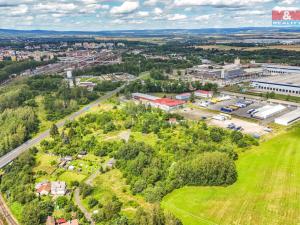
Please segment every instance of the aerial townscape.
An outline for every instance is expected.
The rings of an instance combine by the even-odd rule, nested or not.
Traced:
[[[300,222],[300,0],[265,1],[261,0],[236,1],[222,0],[91,0],[61,1],[13,0],[8,2],[0,1],[0,225],[296,225]]]

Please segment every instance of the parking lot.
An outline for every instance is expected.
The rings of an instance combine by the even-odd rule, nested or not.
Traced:
[[[213,119],[213,117],[217,115],[218,113],[211,112],[207,110],[203,109],[195,109],[186,108],[179,110],[178,113],[188,119],[197,120],[199,120],[205,118],[208,124],[224,128],[228,128],[228,125],[233,123],[236,127],[241,127],[242,129],[241,131],[248,134],[258,134],[261,136],[268,133],[265,129],[266,129],[266,126],[254,122],[246,121],[242,119],[236,118],[234,118],[227,120],[222,121]]]
[[[236,110],[232,112],[226,112],[227,114],[234,115],[239,117],[250,118],[254,119],[249,112],[251,110],[257,109],[262,107],[268,104],[268,102],[264,101],[255,100],[251,100],[252,102],[253,103],[243,108],[239,108]],[[215,104],[211,104],[207,106],[208,109],[221,112],[221,108],[235,105],[236,103],[245,101],[248,99],[232,97],[230,100],[219,102]],[[256,120],[260,123],[265,125],[274,121],[274,119],[293,110],[297,109],[296,108],[292,106],[288,106],[287,109],[268,118],[263,120],[257,119]]]

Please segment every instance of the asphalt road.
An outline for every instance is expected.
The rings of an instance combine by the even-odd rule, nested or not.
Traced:
[[[46,138],[49,137],[49,130],[47,130],[30,140],[21,145],[0,158],[0,168],[1,168],[13,161],[15,159],[24,152],[36,145]],[[56,124],[58,128],[62,127],[65,123],[67,121],[73,120],[77,117],[83,114],[89,110],[91,108],[108,99],[126,87],[130,82],[128,81],[127,83],[113,91],[109,92],[95,101],[76,112],[67,117]],[[142,77],[138,77],[134,80],[140,79]]]

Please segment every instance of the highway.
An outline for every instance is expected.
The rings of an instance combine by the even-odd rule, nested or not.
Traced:
[[[24,152],[28,150],[30,148],[36,145],[46,138],[50,136],[49,131],[48,129],[37,136],[21,145],[0,158],[0,168],[4,168],[3,167],[11,162]],[[64,125],[66,121],[74,120],[77,117],[83,114],[93,107],[98,106],[98,104],[108,99],[126,87],[130,82],[129,80],[127,83],[116,89],[112,91],[107,93],[103,96],[101,97],[97,100],[87,105],[83,108],[60,121],[56,124],[58,128],[60,128]],[[141,78],[141,76],[131,81],[131,82]]]

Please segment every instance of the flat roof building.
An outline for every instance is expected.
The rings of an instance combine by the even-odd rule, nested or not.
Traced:
[[[180,100],[176,100],[168,98],[162,98],[151,102],[150,104],[155,107],[158,108],[159,108],[165,111],[169,111],[181,108],[185,103],[185,101]]]
[[[300,67],[292,66],[279,65],[273,64],[266,64],[268,65],[263,65],[263,71],[264,75],[281,75],[286,74],[284,75],[291,74],[296,74],[300,75]]]
[[[200,78],[213,79],[217,79],[228,80],[237,78],[243,76],[244,72],[240,65],[238,64],[229,64],[222,66],[217,65],[211,66],[213,65],[201,65],[195,66],[192,68],[188,69],[188,73],[192,74]]]
[[[287,126],[291,124],[300,120],[300,108],[297,109],[281,116],[275,119],[275,123],[282,125]]]
[[[133,93],[132,96],[134,99],[141,100],[153,101],[161,98],[154,96],[142,93]]]
[[[191,93],[183,93],[178,95],[177,95],[174,97],[178,100],[182,100],[187,101],[190,99],[191,95]]]
[[[209,98],[213,97],[213,92],[211,91],[199,90],[197,90],[194,92],[196,97]]]
[[[285,106],[281,105],[267,105],[265,106],[256,110],[258,111],[253,115],[255,118],[262,119],[266,119],[271,117],[279,113],[284,111],[286,108]]]
[[[272,92],[280,94],[298,96],[300,95],[300,73],[299,75],[295,74],[291,75],[271,76],[260,79],[252,80],[251,86],[260,91],[267,92]]]
[[[185,101],[167,98],[161,98],[150,95],[145,94],[141,93],[133,93],[132,96],[135,99],[140,101],[141,103],[152,106],[152,107],[159,108],[163,110],[168,111],[181,108],[185,103]]]

